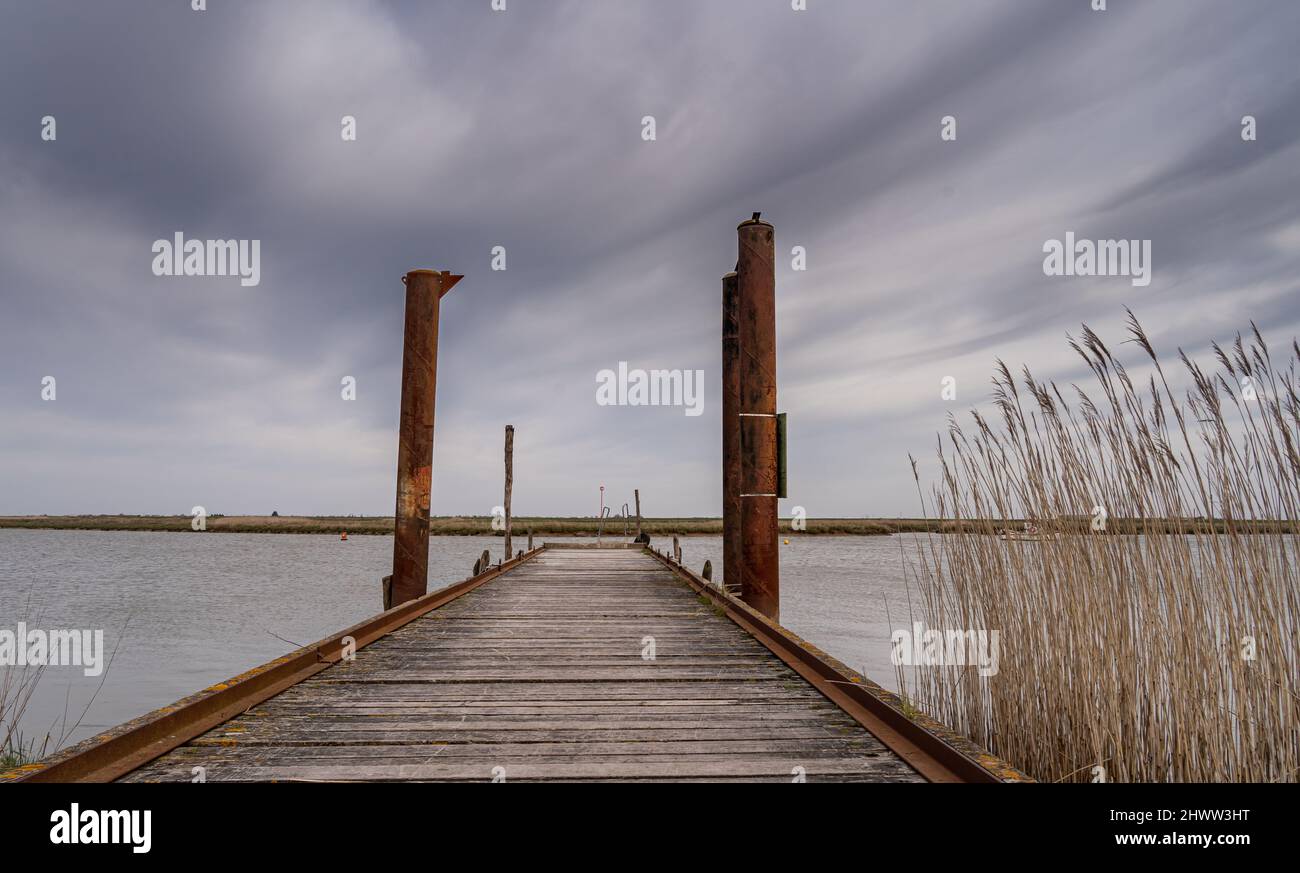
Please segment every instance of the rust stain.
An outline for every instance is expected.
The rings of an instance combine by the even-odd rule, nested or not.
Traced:
[[[416,472],[416,482],[417,498],[421,509],[427,511],[430,509],[431,496],[431,466],[426,465],[418,468]]]

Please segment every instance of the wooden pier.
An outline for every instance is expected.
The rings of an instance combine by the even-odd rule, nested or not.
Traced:
[[[939,726],[906,716],[889,694],[657,552],[639,547],[569,548],[548,545],[292,654],[10,775],[22,781],[445,781],[1011,781],[1025,777]],[[368,627],[387,618],[390,629],[365,642]],[[350,660],[344,653],[349,635],[361,646]]]
[[[723,282],[724,428],[724,563],[727,591],[683,568],[676,536],[671,556],[634,541],[597,548],[542,547],[514,554],[511,533],[514,427],[505,426],[504,559],[494,566],[485,550],[469,579],[427,594],[439,301],[463,277],[449,272],[416,269],[405,274],[406,311],[392,575],[383,578],[383,614],[29,766],[0,776],[0,781],[324,781],[715,780],[1013,782],[1025,777],[780,626],[777,501],[785,495],[785,426],[776,404],[774,231],[756,212],[738,227],[739,260]],[[637,533],[641,532],[640,490],[636,491]]]

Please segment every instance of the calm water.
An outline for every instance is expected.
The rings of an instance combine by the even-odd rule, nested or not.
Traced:
[[[391,536],[353,536],[347,543],[325,535],[208,534],[18,530],[0,529],[0,629],[14,630],[20,620],[32,628],[103,629],[106,660],[116,646],[116,657],[104,677],[85,677],[80,667],[47,668],[22,724],[26,736],[40,736],[58,728],[66,709],[69,726],[95,694],[85,720],[67,739],[77,741],[349,626],[381,611],[380,577],[391,568]],[[913,561],[913,537],[803,537],[781,547],[782,621],[790,629],[889,688],[896,685],[889,659],[889,627],[885,617],[886,598],[896,624],[906,622],[905,561]],[[434,537],[430,547],[430,590],[466,577],[484,548],[499,559],[503,541],[493,537]],[[697,572],[711,559],[717,579],[723,575],[720,537],[682,538],[683,561]]]

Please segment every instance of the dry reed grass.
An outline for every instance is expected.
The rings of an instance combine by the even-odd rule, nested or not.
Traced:
[[[1071,345],[1086,362],[1097,385],[1092,394],[1072,385],[1072,404],[1055,384],[1038,382],[1026,367],[1019,383],[1000,360],[994,380],[994,420],[975,412],[972,433],[953,420],[938,447],[940,478],[932,489],[935,516],[956,520],[957,533],[922,538],[915,608],[931,627],[1000,630],[1000,671],[984,678],[971,668],[920,666],[907,693],[918,706],[1044,781],[1294,781],[1300,768],[1300,644],[1300,587],[1295,548],[1296,519],[1300,517],[1300,347],[1293,339],[1288,365],[1277,369],[1257,328],[1248,346],[1239,337],[1229,351],[1214,345],[1218,366],[1210,373],[1179,351],[1191,387],[1181,395],[1171,388],[1148,337],[1130,311],[1128,339],[1143,351],[1150,376],[1136,381],[1088,326]],[[1043,540],[1011,543],[996,536],[997,518],[1037,519]],[[1104,533],[1092,529],[1098,506],[1109,519]]]

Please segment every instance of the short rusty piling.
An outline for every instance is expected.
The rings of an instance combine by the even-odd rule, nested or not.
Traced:
[[[432,270],[412,270],[403,278],[406,294],[398,455],[393,570],[388,598],[389,606],[396,606],[424,595],[427,591],[430,507],[440,299],[452,289],[463,276]]]
[[[773,226],[756,214],[738,226],[737,290],[740,359],[739,372],[739,404],[741,536],[740,551],[741,579],[741,599],[774,621],[779,621],[778,461],[776,382],[775,257]]]

